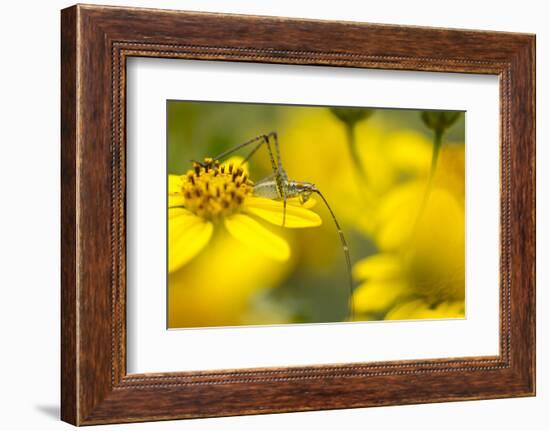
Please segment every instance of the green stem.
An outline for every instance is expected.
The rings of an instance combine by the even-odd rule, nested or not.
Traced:
[[[436,130],[435,132],[432,153],[432,157],[428,185],[430,186],[437,167],[441,146],[442,144],[443,130]]]
[[[440,152],[442,144],[443,130],[439,129],[435,131],[433,144],[432,155],[430,170],[428,178],[419,209],[415,222],[411,231],[411,235],[413,235],[417,228],[420,220],[424,212],[432,187],[433,181],[437,167]]]
[[[357,150],[356,133],[356,122],[349,121],[345,123],[346,131],[346,135],[351,158],[355,168],[358,173],[363,181],[366,181],[366,174],[364,170]]]
[[[369,189],[368,176],[363,166],[358,152],[356,136],[356,121],[345,121],[346,140],[348,145],[350,155],[356,176],[355,179],[357,183],[358,189],[362,197],[367,209],[371,209],[374,198],[373,192]]]

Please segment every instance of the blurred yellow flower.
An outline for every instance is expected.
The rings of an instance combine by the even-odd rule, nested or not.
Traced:
[[[253,196],[254,184],[248,177],[247,167],[240,158],[234,157],[223,163],[205,158],[205,164],[195,163],[192,170],[183,175],[169,175],[168,184],[168,266],[169,272],[176,271],[199,253],[209,243],[216,225],[222,222],[229,233],[243,244],[275,260],[284,261],[290,257],[290,248],[286,240],[260,224],[253,216],[258,217],[272,224],[281,225],[283,216],[283,202]],[[286,212],[285,228],[299,228],[320,226],[322,222],[320,216],[301,205],[298,199],[289,199]]]
[[[298,262],[294,252],[288,261],[277,261],[250,247],[243,247],[240,242],[225,229],[215,229],[211,239],[206,248],[180,269],[169,274],[168,285],[168,324],[169,328],[260,324],[289,323],[288,310],[265,310],[257,300],[275,288],[288,277]],[[287,235],[293,250],[296,244],[294,235]]]
[[[464,301],[465,293],[464,270],[465,225],[464,208],[464,145],[450,145],[444,147],[430,192],[423,208],[421,208],[427,180],[421,176],[405,182],[389,190],[379,201],[373,223],[373,236],[379,252],[360,260],[354,267],[354,277],[361,282],[353,294],[354,307],[359,315],[368,316],[390,320],[429,318],[449,318],[464,317]],[[424,157],[430,156],[424,152]]]
[[[355,168],[351,155],[346,146],[346,134],[344,128],[328,109],[294,108],[283,121],[287,126],[279,132],[281,147],[281,151],[285,166],[291,177],[310,181],[316,184],[328,198],[342,225],[354,226],[370,236],[372,230],[372,222],[376,212],[376,208],[385,194],[404,180],[429,175],[432,144],[427,136],[413,129],[405,128],[394,129],[390,128],[383,117],[375,115],[367,121],[359,122],[356,127],[357,154],[366,177],[363,181]],[[264,166],[269,167],[269,160],[263,159]],[[329,225],[325,228],[328,236]],[[311,159],[312,163],[303,163]]]

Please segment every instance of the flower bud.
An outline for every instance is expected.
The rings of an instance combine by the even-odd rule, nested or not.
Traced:
[[[369,118],[374,112],[374,110],[366,108],[342,107],[331,107],[330,110],[335,116],[343,122],[347,124],[354,124],[359,121]]]
[[[442,133],[456,122],[460,115],[462,111],[424,111],[421,113],[421,117],[425,125],[430,129],[436,132]]]

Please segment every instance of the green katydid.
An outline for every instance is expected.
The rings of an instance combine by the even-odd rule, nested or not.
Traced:
[[[286,222],[287,199],[298,197],[301,203],[305,203],[313,194],[317,194],[325,204],[332,218],[338,233],[344,254],[349,285],[348,307],[350,320],[354,320],[354,310],[352,298],[353,290],[353,282],[351,268],[351,262],[349,250],[344,234],[334,212],[325,197],[317,187],[312,182],[289,180],[287,173],[283,166],[276,131],[257,136],[243,143],[239,144],[204,162],[194,162],[205,168],[209,168],[223,159],[241,149],[254,145],[251,151],[245,158],[242,163],[247,162],[263,145],[267,148],[273,173],[253,185],[254,195],[270,199],[283,200],[283,210],[282,227]],[[271,142],[273,140],[274,150]]]

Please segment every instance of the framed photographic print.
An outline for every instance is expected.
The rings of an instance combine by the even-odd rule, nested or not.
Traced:
[[[81,5],[62,10],[62,420],[81,425],[527,396],[535,394],[535,53],[534,35]]]

